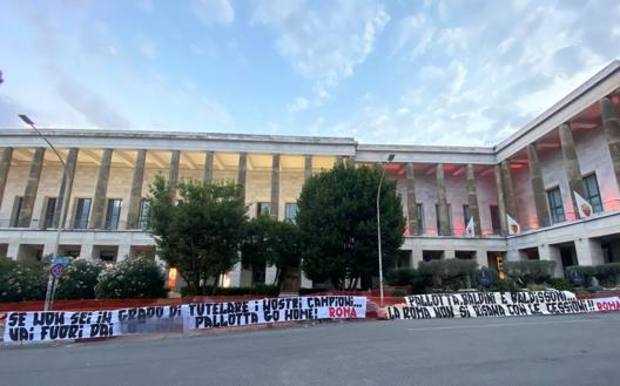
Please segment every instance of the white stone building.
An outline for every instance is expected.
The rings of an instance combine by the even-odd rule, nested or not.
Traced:
[[[498,259],[549,259],[557,261],[557,275],[568,265],[595,265],[620,260],[620,62],[616,61],[510,137],[492,147],[417,146],[359,144],[352,138],[303,137],[128,131],[42,130],[63,156],[71,173],[64,184],[61,164],[42,139],[29,129],[0,129],[0,255],[18,259],[39,258],[52,252],[62,197],[67,195],[69,202],[60,243],[61,254],[113,261],[140,255],[154,256],[155,252],[153,239],[142,229],[148,184],[159,173],[174,181],[185,179],[231,179],[243,184],[250,217],[265,209],[281,220],[294,217],[297,199],[306,178],[339,162],[368,163],[384,162],[389,154],[395,154],[394,162],[386,166],[387,175],[397,180],[409,229],[398,264],[416,266],[419,260],[437,258],[472,258],[482,265],[497,266]],[[590,217],[579,219],[572,194],[575,190],[591,203],[595,213]],[[225,278],[228,285],[247,285],[250,275],[239,266]],[[508,236],[506,224],[507,213],[521,225],[521,234]],[[474,217],[476,237],[464,237],[468,216]],[[290,280],[309,286],[298,273],[290,273]],[[274,270],[267,268],[266,281],[273,280]]]

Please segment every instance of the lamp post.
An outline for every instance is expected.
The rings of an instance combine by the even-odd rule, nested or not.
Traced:
[[[378,249],[379,271],[379,276],[380,298],[381,305],[383,305],[384,297],[384,293],[383,266],[382,257],[381,234],[380,207],[381,189],[385,174],[385,169],[382,162],[381,164],[382,172],[377,191],[376,203],[377,215],[377,229]],[[395,154],[389,154],[387,160],[388,165],[395,158]]]
[[[57,150],[40,130],[36,127],[34,122],[25,114],[19,114],[18,116],[24,123],[32,128],[47,144],[54,152],[58,158],[63,168],[63,179],[67,184],[68,178],[66,164]],[[54,248],[53,257],[58,257],[59,255],[60,237],[66,210],[66,191],[69,187],[65,186],[65,193],[62,198],[60,216],[57,227]],[[44,308],[45,312],[49,310],[53,301],[54,284],[55,278],[50,273],[48,281]]]

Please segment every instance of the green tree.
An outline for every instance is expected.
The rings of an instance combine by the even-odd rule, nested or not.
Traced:
[[[345,165],[340,165],[329,171],[311,177],[305,184],[298,202],[299,208],[297,218],[303,249],[303,269],[307,276],[314,281],[322,282],[328,280],[337,288],[345,288],[348,279],[348,288],[354,288],[360,278],[363,288],[371,287],[371,278],[378,275],[376,194],[381,176],[381,169],[368,167],[353,167]],[[380,203],[383,269],[393,266],[403,239],[403,233],[405,225],[400,199],[396,192],[396,183],[385,179],[382,186]]]
[[[167,262],[169,266],[177,268],[180,274],[194,293],[199,293],[206,287],[208,279],[213,279],[216,287],[219,275],[229,271],[239,259],[239,246],[242,236],[243,225],[247,220],[246,209],[239,185],[228,182],[211,182],[199,183],[191,181],[179,183],[177,187],[177,200],[173,199],[173,188],[159,175],[150,187],[150,201],[149,228],[155,238],[159,256]]]
[[[278,221],[272,218],[268,215],[261,215],[256,218],[251,220],[246,224],[241,248],[243,264],[252,266],[253,272],[258,272],[263,271],[266,265],[272,265],[276,267],[276,277],[275,284],[281,286],[284,280],[286,271],[290,268],[299,266],[301,256],[300,235],[298,227],[293,223]]]

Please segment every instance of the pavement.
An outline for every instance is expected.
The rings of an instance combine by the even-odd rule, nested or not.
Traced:
[[[0,349],[0,381],[5,385],[300,385],[605,385],[620,384],[620,313],[593,314],[509,318],[410,320],[322,323],[318,325],[212,335],[142,337],[91,343],[76,343],[53,347],[25,346]]]

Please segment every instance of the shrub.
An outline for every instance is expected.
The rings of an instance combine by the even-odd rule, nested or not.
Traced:
[[[417,273],[415,269],[411,268],[396,268],[391,270],[386,273],[386,280],[387,284],[394,286],[399,286],[410,285],[414,279]]]
[[[136,259],[129,259],[117,264],[109,269],[102,271],[99,276],[97,284],[95,288],[95,294],[97,298],[155,298],[166,297],[165,278],[163,270],[152,259],[141,258]]]
[[[269,297],[277,297],[281,291],[278,285],[257,285],[253,287],[219,287],[215,288],[215,292],[213,286],[207,286],[201,287],[198,291],[194,291],[188,286],[181,288],[181,296],[231,296],[254,295]]]
[[[497,283],[498,279],[498,274],[496,270],[491,268],[486,267],[482,266],[476,271],[474,275],[475,286],[483,289],[487,290],[493,287]]]
[[[392,291],[391,296],[396,297],[404,297],[408,294],[406,292],[400,289],[394,289],[396,290]]]
[[[299,288],[298,293],[300,296],[316,294],[322,293],[328,291],[328,289],[324,288]]]
[[[552,278],[547,282],[549,286],[550,287],[559,291],[572,291],[574,290],[574,286],[567,280],[563,278]]]
[[[521,260],[519,261],[510,261],[504,263],[504,271],[523,286],[527,286],[529,284],[542,284],[551,279],[556,262],[547,260]]]
[[[620,263],[609,263],[596,266],[570,266],[566,268],[566,273],[570,278],[571,272],[577,272],[583,275],[585,280],[584,286],[588,286],[592,278],[596,277],[600,284],[607,287],[612,287],[616,285],[618,281],[618,275],[620,275]]]
[[[471,288],[474,275],[476,270],[477,264],[474,260],[454,259],[443,259],[439,260],[432,260],[428,262],[420,262],[418,271],[421,276],[429,276],[433,279],[431,281],[434,289],[440,289],[448,291],[453,291],[465,288]]]
[[[13,302],[31,300],[44,300],[47,281],[47,273],[44,269],[43,264],[36,262],[29,262],[15,261],[9,258],[0,258],[0,302]]]
[[[98,277],[102,270],[102,265],[83,259],[76,259],[66,267],[60,279],[56,292],[56,299],[95,299],[95,287],[98,281]]]

